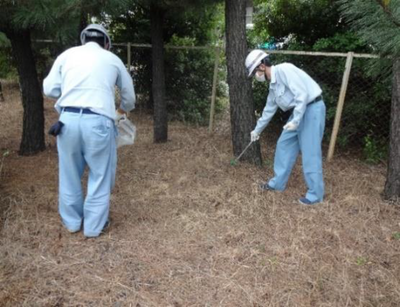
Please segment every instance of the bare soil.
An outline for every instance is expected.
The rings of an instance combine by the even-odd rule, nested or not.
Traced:
[[[333,162],[325,164],[326,198],[321,205],[310,207],[300,205],[296,200],[306,192],[300,162],[293,171],[287,190],[281,193],[260,191],[258,185],[272,176],[272,162],[276,138],[265,132],[262,141],[264,167],[258,167],[245,163],[231,165],[232,154],[228,119],[220,119],[215,134],[209,135],[206,128],[189,126],[176,122],[170,123],[170,141],[164,144],[153,144],[152,117],[139,111],[132,112],[131,118],[139,129],[136,144],[119,149],[117,182],[111,201],[111,228],[97,239],[85,239],[82,233],[70,234],[62,227],[57,209],[58,187],[58,165],[55,139],[47,135],[47,150],[33,157],[22,157],[17,154],[21,134],[22,110],[18,89],[9,84],[3,84],[5,100],[0,105],[0,306],[265,306],[400,306],[400,205],[385,203],[381,197],[386,171],[384,166],[370,166],[349,157],[337,157]],[[52,101],[45,101],[46,131],[57,118]]]

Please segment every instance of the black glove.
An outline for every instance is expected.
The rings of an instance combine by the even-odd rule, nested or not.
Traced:
[[[61,133],[62,128],[64,124],[60,121],[57,122],[51,126],[48,132],[51,135],[55,136],[55,137]]]

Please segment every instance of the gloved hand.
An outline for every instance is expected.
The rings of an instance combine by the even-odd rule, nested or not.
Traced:
[[[284,125],[283,129],[289,131],[293,131],[297,129],[298,128],[298,124],[295,123],[291,121],[292,122],[290,122],[285,125]]]
[[[255,142],[255,141],[259,140],[260,136],[260,134],[253,130],[250,135],[251,141],[251,142]]]
[[[115,122],[117,125],[119,121],[123,119],[126,119],[126,114],[123,110],[119,109],[116,110]]]

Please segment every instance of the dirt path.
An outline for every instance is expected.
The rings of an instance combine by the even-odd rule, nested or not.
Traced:
[[[62,228],[57,211],[57,155],[54,140],[49,138],[47,151],[33,157],[19,157],[16,153],[19,144],[21,111],[18,96],[5,93],[6,102],[0,109],[0,151],[10,153],[3,161],[3,170],[0,176],[0,204],[2,220],[0,242],[0,306],[400,306],[400,223],[398,207],[386,204],[380,198],[385,172],[384,168],[367,166],[355,161],[339,159],[325,168],[327,196],[323,205],[311,208],[300,206],[296,201],[305,190],[300,166],[295,167],[287,192],[281,193],[259,192],[258,183],[272,175],[273,141],[263,139],[264,157],[269,158],[262,169],[245,164],[230,166],[231,150],[229,131],[223,123],[211,138],[205,128],[188,127],[180,123],[170,123],[170,142],[159,145],[152,144],[152,122],[148,115],[134,113],[133,118],[138,128],[138,137],[135,146],[122,148],[119,152],[117,184],[112,197],[111,211],[112,225],[108,232],[97,239],[85,239],[81,233],[71,235]],[[46,101],[47,128],[56,117],[50,101]]]

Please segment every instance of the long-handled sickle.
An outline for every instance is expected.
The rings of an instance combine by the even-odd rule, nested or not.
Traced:
[[[234,163],[237,163],[238,161],[241,157],[247,150],[251,145],[253,142],[254,141],[250,141],[250,142],[242,152],[234,161]]]

